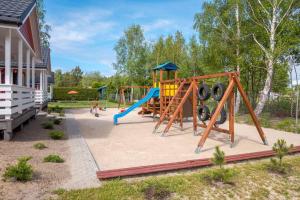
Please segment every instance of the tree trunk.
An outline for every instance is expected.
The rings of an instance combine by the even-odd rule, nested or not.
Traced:
[[[236,17],[237,29],[237,36],[236,34],[237,40],[236,54],[237,64],[237,72],[240,72],[240,60],[239,62],[240,56],[240,28],[239,11],[239,7],[238,2],[236,2],[235,17]],[[239,111],[241,99],[240,93],[237,91],[239,90],[237,90],[235,106],[235,113],[238,113]]]
[[[267,75],[264,86],[263,90],[260,93],[260,95],[258,103],[255,109],[255,113],[257,116],[261,114],[268,98],[268,95],[270,91],[272,82],[274,67],[274,58],[275,38],[275,30],[277,18],[276,8],[274,5],[272,15],[272,19],[269,39],[270,45],[269,52],[266,52],[267,62]]]

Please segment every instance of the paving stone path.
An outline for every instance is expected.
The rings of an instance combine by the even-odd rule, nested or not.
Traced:
[[[83,138],[80,133],[80,129],[77,124],[72,114],[68,113],[66,115],[66,131],[68,135],[68,141],[70,149],[70,167],[71,179],[62,186],[62,188],[67,189],[79,189],[84,188],[95,187],[100,186],[100,181],[96,178],[96,173],[99,169],[90,151],[88,146]]]

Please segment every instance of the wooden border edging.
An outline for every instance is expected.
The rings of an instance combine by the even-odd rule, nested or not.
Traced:
[[[212,164],[209,157],[204,159],[200,159],[190,160],[179,162],[168,163],[152,165],[135,167],[116,169],[110,170],[96,171],[97,178],[101,180],[120,177],[124,177],[140,175],[162,172],[178,170],[188,169],[213,165]],[[226,162],[229,163],[237,162],[246,160],[262,158],[274,156],[274,152],[272,150],[263,151],[248,153],[226,156]],[[295,146],[289,153],[296,153],[300,152],[300,146]]]

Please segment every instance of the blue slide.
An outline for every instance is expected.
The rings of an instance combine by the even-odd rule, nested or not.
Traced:
[[[118,123],[118,118],[124,117],[125,116],[129,113],[136,108],[140,107],[142,105],[148,101],[152,98],[156,98],[159,97],[159,88],[151,88],[145,97],[140,100],[125,110],[124,112],[114,115],[114,124],[117,125]]]

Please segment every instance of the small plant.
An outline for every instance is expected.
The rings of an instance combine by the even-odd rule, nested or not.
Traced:
[[[226,169],[224,168],[225,160],[225,154],[224,152],[220,150],[219,146],[216,146],[215,151],[211,160],[213,164],[219,166],[219,168],[214,170],[208,171],[208,173],[203,177],[210,181],[214,181],[226,183],[232,183],[231,181],[232,179],[235,175],[236,174],[234,170],[232,169]]]
[[[30,157],[22,157],[18,159],[18,163],[15,165],[9,166],[7,167],[3,176],[5,181],[6,180],[9,178],[12,178],[17,180],[18,181],[28,181],[32,179],[33,171],[32,166],[27,162],[32,158]]]
[[[45,144],[41,143],[37,143],[32,146],[36,149],[37,149],[41,150],[47,148],[47,146]]]
[[[275,153],[275,155],[277,159],[273,158],[271,158],[271,165],[269,165],[269,169],[276,172],[281,173],[286,173],[288,168],[289,170],[290,168],[289,164],[283,163],[283,159],[285,155],[286,156],[293,147],[293,145],[288,146],[285,140],[281,139],[278,139],[276,143],[274,143],[273,148],[272,148]]]
[[[63,111],[62,109],[59,113],[60,118],[61,117],[64,117],[65,115],[64,109]]]
[[[52,122],[51,121],[47,121],[47,122],[42,123],[42,127],[45,129],[53,129],[54,127]]]
[[[59,125],[61,123],[62,119],[60,118],[55,118],[53,121],[53,122],[55,125]]]
[[[64,161],[64,159],[62,159],[59,155],[51,154],[52,155],[48,155],[48,156],[44,158],[44,162],[61,163],[65,162]]]
[[[213,157],[211,161],[212,161],[214,165],[218,165],[220,168],[221,169],[222,169],[224,164],[225,164],[225,154],[224,152],[220,150],[219,146],[216,146],[215,151],[213,155]]]
[[[57,131],[51,131],[49,134],[50,137],[55,140],[59,140],[63,138],[64,136],[64,132],[63,131],[59,131],[55,130]]]

